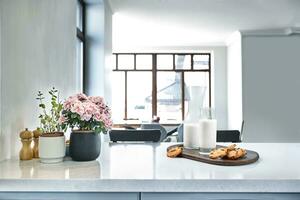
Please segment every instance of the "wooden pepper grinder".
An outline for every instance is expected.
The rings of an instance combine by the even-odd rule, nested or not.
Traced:
[[[33,156],[33,152],[31,146],[32,139],[33,135],[33,133],[26,128],[25,130],[20,133],[20,136],[22,144],[22,149],[21,149],[19,154],[20,160],[31,160]]]
[[[41,128],[37,128],[37,129],[33,131],[33,137],[34,135],[33,141],[34,139],[33,154],[33,158],[39,158],[39,137],[42,133],[43,132],[39,129]]]

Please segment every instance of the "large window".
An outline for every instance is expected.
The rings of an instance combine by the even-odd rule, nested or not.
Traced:
[[[211,106],[211,53],[114,53],[115,65],[113,71],[113,98],[113,119],[123,119],[127,120],[132,119],[146,121],[150,119],[154,116],[159,116],[163,122],[168,122],[172,121],[177,122],[183,120],[187,110],[189,98],[188,86],[201,86],[206,92],[204,99],[204,106]]]
[[[77,2],[76,19],[76,23],[77,29],[76,33],[77,37],[76,48],[76,54],[77,62],[76,60],[78,72],[78,77],[80,80],[80,90],[83,91],[83,74],[85,59],[85,14],[85,3],[82,1],[84,0],[78,0]]]

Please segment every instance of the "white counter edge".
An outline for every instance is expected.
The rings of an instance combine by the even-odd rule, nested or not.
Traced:
[[[193,192],[216,193],[292,193],[300,193],[300,180],[124,180],[57,180],[49,180],[15,179],[0,179],[0,192]]]

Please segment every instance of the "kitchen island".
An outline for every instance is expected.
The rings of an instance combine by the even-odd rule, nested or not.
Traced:
[[[42,164],[38,160],[24,161],[19,161],[18,158],[4,161],[0,163],[0,199],[122,199],[197,199],[300,199],[300,143],[242,143],[238,146],[256,151],[260,154],[260,159],[255,163],[243,166],[217,166],[181,158],[167,158],[166,153],[166,148],[175,143],[121,144],[102,143],[101,154],[98,160],[89,162],[75,162],[68,159],[61,163],[55,164]]]

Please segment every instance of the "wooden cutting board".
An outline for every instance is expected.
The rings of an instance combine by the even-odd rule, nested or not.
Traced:
[[[198,150],[191,149],[187,149],[183,148],[182,154],[181,157],[193,160],[216,165],[230,166],[234,166],[245,165],[250,164],[255,162],[259,159],[259,155],[257,152],[249,150],[246,149],[247,153],[244,157],[236,160],[224,159],[213,159],[209,158],[209,155],[200,154]],[[174,147],[183,147],[182,143],[177,145],[173,145],[167,148],[167,150]],[[217,145],[217,148],[221,148],[225,146],[223,146]]]

